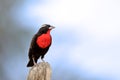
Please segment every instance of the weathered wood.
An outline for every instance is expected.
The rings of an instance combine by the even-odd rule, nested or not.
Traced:
[[[30,69],[29,74],[27,80],[50,80],[51,78],[51,73],[52,71],[49,63],[47,62],[41,62],[35,65]]]

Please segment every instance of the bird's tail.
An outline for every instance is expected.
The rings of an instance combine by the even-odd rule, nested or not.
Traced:
[[[34,64],[32,59],[30,59],[27,65],[27,67],[32,67]]]

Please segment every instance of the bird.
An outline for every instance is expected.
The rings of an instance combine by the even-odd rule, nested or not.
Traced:
[[[27,65],[27,67],[31,67],[37,64],[38,59],[41,58],[42,61],[45,61],[43,59],[45,55],[48,51],[51,45],[52,41],[52,37],[50,33],[52,29],[56,28],[55,27],[51,25],[47,24],[43,24],[36,34],[33,36],[29,49],[28,55],[29,59],[29,61]]]

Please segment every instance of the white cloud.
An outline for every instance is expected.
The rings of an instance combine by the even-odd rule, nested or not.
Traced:
[[[41,18],[43,18],[45,23],[46,22],[56,25],[58,25],[62,28],[60,29],[66,28],[64,29],[69,28],[74,29],[76,28],[70,27],[69,26],[73,25],[72,26],[76,27],[78,32],[79,32],[79,27],[84,26],[84,27],[90,34],[100,38],[105,38],[106,36],[110,36],[119,35],[120,37],[120,31],[119,33],[120,28],[119,25],[120,27],[119,21],[120,23],[120,9],[119,11],[120,6],[113,0],[109,1],[109,0],[75,0],[53,0],[52,2],[48,2],[48,3],[42,5],[38,3],[36,4],[35,4],[27,9],[30,16],[37,22],[41,22]]]

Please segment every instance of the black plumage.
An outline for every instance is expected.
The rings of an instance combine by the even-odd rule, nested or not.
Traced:
[[[47,52],[48,51],[50,46],[51,46],[51,41],[50,43],[46,48],[42,48],[39,46],[38,45],[36,42],[37,38],[43,34],[47,34],[48,30],[50,30],[54,28],[53,26],[46,24],[42,25],[42,26],[34,36],[32,39],[31,44],[29,50],[28,57],[29,55],[29,61],[27,65],[27,67],[32,67],[34,64],[34,62],[37,63],[37,61],[39,58],[40,57],[43,61],[44,56]],[[52,42],[52,37],[51,40]],[[50,35],[50,37],[51,37],[51,36]]]

